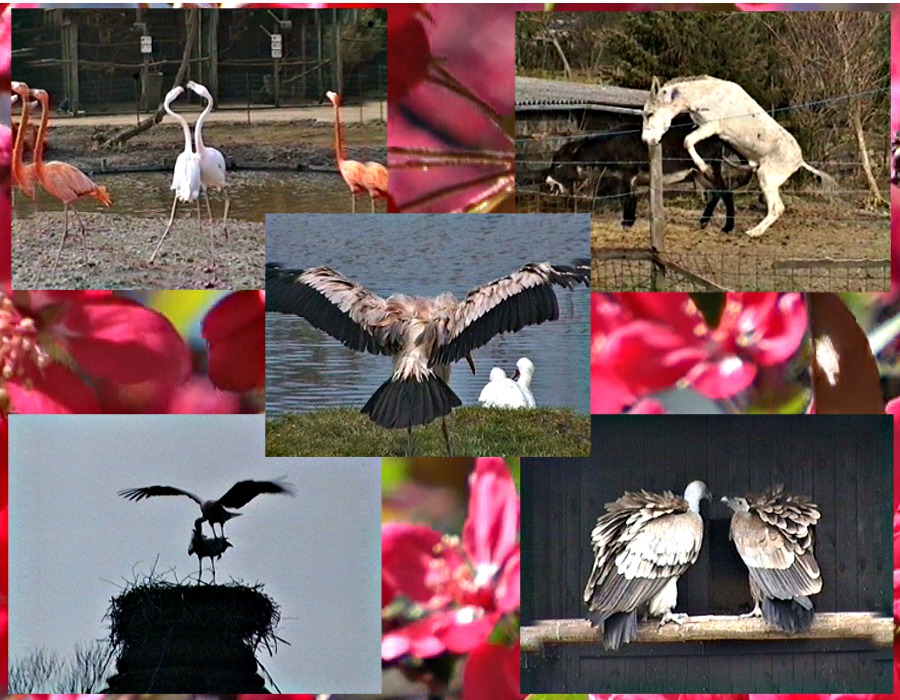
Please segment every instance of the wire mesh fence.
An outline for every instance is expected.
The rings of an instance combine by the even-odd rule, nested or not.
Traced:
[[[650,249],[596,248],[592,252],[592,288],[596,291],[716,291],[720,290],[880,292],[890,290],[890,261],[886,259],[875,260],[857,259],[792,259],[774,260],[745,255],[679,254],[660,256]]]

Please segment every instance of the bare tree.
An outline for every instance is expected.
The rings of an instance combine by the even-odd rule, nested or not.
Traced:
[[[190,9],[187,20],[188,31],[181,63],[173,83],[172,87],[183,84],[190,65],[192,52],[199,30],[199,8]],[[161,101],[154,114],[140,121],[138,125],[128,128],[104,142],[101,146],[118,148],[135,136],[146,131],[162,121],[166,112]]]
[[[889,14],[877,12],[796,12],[779,14],[766,22],[783,58],[782,70],[787,84],[791,85],[794,102],[821,102],[812,109],[799,110],[795,117],[821,134],[829,123],[846,125],[850,130],[873,205],[883,204],[884,200],[874,172],[867,138],[888,139],[888,114],[886,102],[878,92],[890,84],[884,55],[889,43]],[[884,153],[885,148],[877,148],[878,153]]]
[[[95,642],[87,645],[77,644],[72,658],[66,659],[61,657],[55,652],[44,649],[37,649],[23,659],[9,661],[9,693],[97,693],[104,687],[109,667],[113,657],[112,650],[106,642]]]

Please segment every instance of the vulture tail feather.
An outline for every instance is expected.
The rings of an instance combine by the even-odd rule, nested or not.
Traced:
[[[801,596],[796,599],[786,600],[763,597],[761,608],[764,620],[789,633],[795,633],[805,631],[811,627],[815,614],[812,604],[807,597]]]
[[[603,644],[605,649],[610,650],[615,650],[634,639],[637,635],[638,630],[637,623],[637,613],[633,611],[631,612],[614,614],[607,618],[604,624],[604,637]]]

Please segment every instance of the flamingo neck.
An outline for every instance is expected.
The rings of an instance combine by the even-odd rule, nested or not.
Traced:
[[[170,109],[167,102],[164,106],[165,111],[182,124],[185,141],[185,153],[193,153],[193,148],[192,146],[190,129],[185,119]]]
[[[49,120],[49,101],[45,98],[39,98],[42,111],[39,129],[33,153],[33,161],[34,171],[39,181],[43,180],[45,171],[44,169],[43,154],[46,131]]]
[[[205,148],[202,138],[202,125],[205,119],[212,109],[213,104],[211,99],[210,99],[195,125],[194,134],[197,151],[198,153]]]
[[[27,96],[22,99],[22,113],[13,149],[11,168],[12,173],[16,180],[21,183],[20,173],[23,166],[22,159],[22,151],[24,147],[24,134],[27,129],[30,112]]]
[[[339,164],[344,160],[344,152],[342,134],[340,119],[340,108],[338,102],[334,102],[335,124],[335,147],[337,160]]]

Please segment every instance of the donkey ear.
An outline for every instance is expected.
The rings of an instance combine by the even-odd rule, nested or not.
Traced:
[[[654,76],[652,80],[651,89],[650,91],[651,97],[656,96],[659,90],[660,86],[660,82],[658,77]]]

